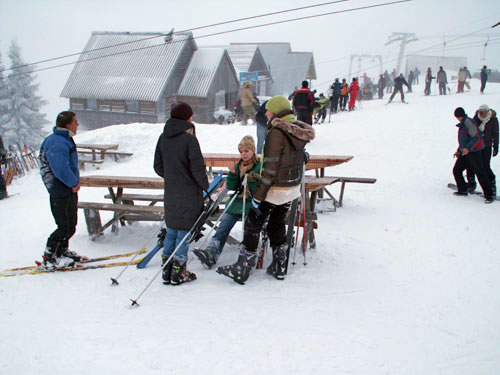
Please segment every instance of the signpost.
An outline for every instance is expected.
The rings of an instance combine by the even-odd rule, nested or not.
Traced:
[[[259,76],[258,72],[240,72],[240,82],[253,81],[258,81],[259,77]]]

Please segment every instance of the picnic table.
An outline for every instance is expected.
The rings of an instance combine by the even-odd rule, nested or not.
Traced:
[[[128,157],[133,155],[133,153],[120,151],[117,151],[119,147],[119,144],[80,144],[76,144],[78,155],[79,153],[79,165],[81,169],[84,169],[86,163],[94,164],[102,164],[104,161],[106,156],[113,156],[116,162],[119,157]],[[87,158],[87,156],[91,156],[91,159]]]

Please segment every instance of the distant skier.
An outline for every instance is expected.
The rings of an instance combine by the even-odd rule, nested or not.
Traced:
[[[480,90],[481,94],[483,94],[490,71],[487,67],[488,66],[484,65],[480,72],[481,86]]]
[[[332,93],[330,99],[330,110],[331,112],[336,113],[338,109],[338,106],[342,88],[342,84],[339,82],[339,78],[335,78],[335,82],[331,85]]]
[[[377,85],[378,93],[378,97],[379,99],[383,99],[384,92],[386,85],[386,81],[383,74],[380,74],[379,80]]]
[[[346,110],[348,95],[349,97],[349,86],[347,83],[345,78],[343,79],[342,80],[341,86],[340,101],[340,108],[343,112],[344,111]]]
[[[404,99],[403,86],[404,85],[408,87],[410,87],[409,86],[402,73],[394,80],[394,91],[391,96],[388,102],[389,103],[391,103],[397,92],[400,92],[401,98],[402,103],[406,103]]]
[[[293,106],[296,112],[297,118],[299,121],[303,121],[311,125],[313,121],[312,116],[313,115],[314,103],[315,102],[313,93],[309,89],[309,83],[305,79],[302,83],[302,88],[298,91],[296,93],[293,99]]]
[[[439,94],[442,95],[446,95],[446,86],[448,82],[447,81],[447,76],[442,66],[440,66],[440,68],[437,74],[436,81],[438,83],[439,87]]]
[[[351,111],[355,109],[356,98],[357,99],[360,87],[357,81],[357,78],[353,78],[352,81],[351,85],[349,87],[349,92],[350,98],[348,107],[350,112]]]
[[[428,67],[425,79],[425,85],[424,94],[427,96],[429,96],[431,92],[431,87],[432,81],[435,77],[432,76],[431,68],[429,67]]]
[[[408,86],[409,84],[408,92],[412,92],[412,87],[414,80],[414,72],[410,70],[410,72],[408,76]]]

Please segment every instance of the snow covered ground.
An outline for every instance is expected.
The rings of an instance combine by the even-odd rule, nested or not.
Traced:
[[[159,256],[144,271],[131,267],[122,275],[119,287],[112,287],[109,280],[120,272],[119,268],[4,278],[0,278],[0,373],[5,374],[232,374],[317,374],[494,375],[500,370],[500,220],[500,201],[487,206],[479,196],[455,197],[446,185],[453,181],[452,170],[457,142],[454,108],[462,105],[471,116],[483,102],[500,111],[500,84],[488,83],[485,95],[479,95],[479,81],[472,80],[472,91],[459,95],[424,97],[422,85],[407,95],[408,105],[400,103],[397,96],[392,105],[384,106],[387,99],[362,102],[358,111],[333,115],[330,123],[315,126],[318,138],[307,147],[311,154],[355,155],[353,161],[327,170],[328,175],[376,177],[376,185],[348,184],[343,207],[334,212],[319,214],[316,250],[309,251],[306,268],[299,259],[284,282],[275,280],[256,270],[244,287],[203,268],[195,258],[188,267],[198,274],[198,281],[178,287],[163,286],[159,277],[141,299],[141,307],[131,309],[129,305],[159,269]],[[54,228],[46,192],[37,171],[10,185],[11,198],[0,202],[0,269],[29,265],[41,256],[47,236]],[[77,142],[119,143],[121,150],[135,152],[133,157],[118,163],[109,160],[97,170],[89,166],[83,174],[155,176],[152,168],[154,148],[164,125],[134,124],[109,127],[77,135]],[[92,257],[153,247],[159,223],[137,223],[93,242],[89,238],[81,211],[77,232],[71,242],[72,249]],[[237,145],[242,136],[256,133],[254,126],[198,124],[197,131],[203,152],[237,152]],[[80,200],[104,200],[105,189],[81,188]],[[220,264],[225,264],[237,259],[236,246],[226,246]],[[500,158],[492,159],[493,170],[500,174]],[[239,239],[243,237],[240,225],[231,233]],[[323,209],[332,203],[320,202]],[[337,195],[339,186],[331,188]]]

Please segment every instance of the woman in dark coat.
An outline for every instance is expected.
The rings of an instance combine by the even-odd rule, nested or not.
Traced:
[[[180,102],[171,107],[171,117],[166,123],[163,132],[160,136],[156,147],[154,163],[154,169],[157,174],[164,178],[164,194],[165,220],[167,227],[167,232],[164,244],[163,257],[164,268],[163,273],[164,284],[176,285],[196,279],[196,275],[186,270],[186,266],[188,247],[188,240],[186,239],[174,256],[173,262],[165,263],[176,247],[187,234],[203,210],[203,190],[208,190],[208,180],[206,175],[204,161],[198,141],[195,135],[195,126],[191,123],[193,111],[188,104]]]

